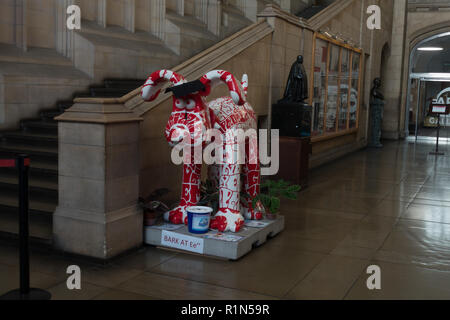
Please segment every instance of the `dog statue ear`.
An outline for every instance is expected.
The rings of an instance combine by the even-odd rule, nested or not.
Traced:
[[[244,105],[246,102],[246,95],[242,86],[235,78],[230,72],[223,70],[216,70],[208,72],[199,80],[205,85],[206,89],[199,93],[205,96],[211,94],[211,89],[220,84],[224,84],[228,86],[229,92],[231,97],[236,105]]]
[[[170,70],[166,70],[162,69],[164,70],[159,70],[151,74],[142,88],[141,93],[142,98],[146,101],[151,101],[155,100],[158,96],[162,88],[166,82],[171,82],[175,86],[186,82],[184,78],[180,75]]]

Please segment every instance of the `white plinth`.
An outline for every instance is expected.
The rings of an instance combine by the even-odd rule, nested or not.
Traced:
[[[237,233],[228,232],[224,233],[220,233],[212,230],[206,234],[200,235],[189,233],[187,226],[179,226],[168,224],[157,226],[145,227],[145,243],[151,245],[170,248],[203,255],[224,258],[232,260],[236,260],[247,254],[255,247],[261,246],[269,239],[275,236],[284,229],[284,217],[280,216],[275,220],[247,221],[243,228]],[[261,221],[261,226],[257,227],[251,226],[251,223],[256,223]]]

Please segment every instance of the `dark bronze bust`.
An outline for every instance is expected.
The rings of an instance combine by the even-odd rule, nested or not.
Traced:
[[[285,92],[283,98],[280,102],[297,103],[299,102],[302,103],[308,98],[308,86],[307,77],[303,63],[303,56],[299,55],[294,63],[291,68]]]
[[[384,100],[384,96],[380,90],[381,86],[381,79],[379,78],[375,78],[373,82],[373,87],[371,91],[371,97],[373,101],[375,99]]]

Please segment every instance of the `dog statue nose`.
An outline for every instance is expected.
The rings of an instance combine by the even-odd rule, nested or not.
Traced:
[[[188,130],[185,126],[181,125],[174,125],[170,130],[169,134],[168,141],[173,145],[179,144],[181,142],[185,139],[189,139],[190,138],[190,134]]]
[[[180,142],[183,138],[183,136],[184,130],[177,128],[172,130],[171,129],[170,137],[170,141],[175,144]]]

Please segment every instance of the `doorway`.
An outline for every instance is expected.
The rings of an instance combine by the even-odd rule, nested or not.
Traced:
[[[432,101],[438,97],[441,92],[448,88],[450,91],[450,75],[448,80],[441,77],[435,77],[431,74],[412,74],[410,86],[411,90],[411,101],[409,113],[409,125],[410,139],[412,138],[416,141],[436,141],[438,122],[438,117],[430,113],[430,108]],[[440,123],[441,127],[440,132],[440,142],[446,143],[450,141],[450,115],[442,115],[440,118]]]
[[[421,140],[436,140],[437,122],[437,117],[429,113],[432,100],[437,98],[437,95],[445,89],[450,87],[450,32],[445,32],[427,38],[417,43],[412,49],[410,53],[409,76],[408,82],[407,103],[405,118],[405,130],[410,140],[418,141]],[[441,116],[441,134],[440,141],[445,142],[450,142],[450,116]]]

